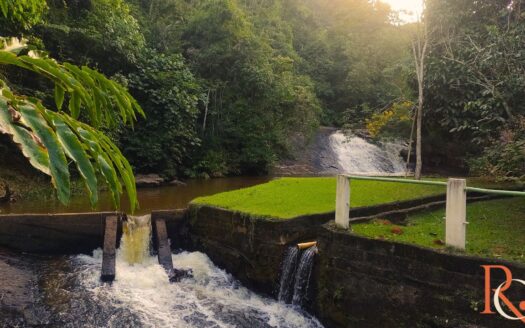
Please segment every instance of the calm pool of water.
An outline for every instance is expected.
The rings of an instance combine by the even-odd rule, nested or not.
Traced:
[[[183,208],[194,198],[226,191],[243,188],[270,181],[271,177],[232,177],[228,178],[203,179],[195,180],[188,180],[186,186],[166,186],[150,188],[138,188],[138,196],[140,207],[136,214],[144,214],[149,213],[153,210]],[[102,191],[99,196],[99,204],[95,209],[91,208],[87,195],[77,195],[72,198],[69,206],[62,205],[58,200],[38,201],[31,201],[27,200],[6,204],[0,205],[0,214],[19,213],[68,213],[98,211],[109,211],[113,210],[109,193]],[[129,204],[125,194],[122,194],[122,211],[129,211]]]

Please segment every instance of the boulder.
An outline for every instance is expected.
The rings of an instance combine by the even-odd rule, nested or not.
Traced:
[[[143,174],[139,174],[135,176],[136,184],[137,187],[154,187],[159,186],[164,183],[164,178],[163,178],[157,174],[149,174],[141,175]]]
[[[176,179],[169,181],[170,186],[171,185],[180,186],[184,186],[188,185],[186,183]]]

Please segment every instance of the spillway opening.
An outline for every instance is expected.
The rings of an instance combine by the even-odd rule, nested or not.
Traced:
[[[279,287],[278,300],[279,302],[289,304],[301,308],[309,298],[309,289],[314,261],[315,256],[318,250],[316,245],[313,242],[310,247],[302,248],[298,245],[288,247],[284,256],[281,271],[281,275]]]

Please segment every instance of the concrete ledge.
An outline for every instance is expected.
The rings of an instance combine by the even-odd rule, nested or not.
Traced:
[[[97,212],[95,213],[42,214],[24,214],[0,215],[0,245],[5,246],[9,248],[26,252],[39,253],[55,253],[66,254],[89,253],[94,249],[103,246],[103,239],[106,216],[117,215],[121,213],[109,212]]]
[[[317,240],[319,251],[314,268],[308,310],[312,312],[328,327],[444,327],[512,327],[516,324],[497,315],[489,316],[480,314],[484,305],[484,272],[480,265],[491,264],[501,264],[510,268],[515,277],[525,277],[525,266],[515,263],[460,254],[453,254],[414,245],[371,239],[336,229],[332,221],[322,224],[333,217],[326,213],[286,220],[256,218],[245,214],[207,206],[192,206],[189,211],[188,232],[190,240],[187,247],[204,252],[218,265],[232,274],[246,285],[260,292],[275,296],[280,276],[281,264],[286,247],[299,241]],[[508,293],[513,301],[520,301],[523,297],[523,288]],[[500,272],[493,272],[493,286],[505,280]]]
[[[338,327],[346,327],[350,322],[360,327],[413,327],[417,326],[448,327],[515,327],[516,323],[505,319],[498,315],[480,315],[484,305],[484,271],[480,265],[498,264],[507,266],[515,277],[525,277],[525,266],[515,263],[460,254],[452,254],[413,245],[365,238],[343,231],[337,230],[332,223],[322,226],[319,232],[318,241],[319,255],[314,269],[315,299],[311,304],[315,304],[313,310],[320,319],[329,326]],[[516,302],[523,299],[523,288],[517,287],[508,291],[507,297]],[[494,286],[506,280],[501,271],[494,271],[492,277]]]

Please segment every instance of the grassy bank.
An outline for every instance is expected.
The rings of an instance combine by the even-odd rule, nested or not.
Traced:
[[[195,199],[192,203],[210,205],[264,217],[271,217],[287,219],[302,215],[329,212],[335,210],[336,179],[332,177],[317,177],[313,178],[282,178],[252,187]],[[356,180],[352,182],[351,207],[368,206],[378,204],[411,199],[419,197],[440,194],[446,191],[444,187],[437,186],[413,185],[398,183]]]
[[[525,198],[510,198],[469,204],[467,208],[467,215],[468,219],[466,253],[497,258],[502,258],[525,263],[525,249],[523,245],[525,241]],[[445,249],[444,243],[445,237],[445,214],[444,209],[432,212],[410,216],[404,225],[395,225],[386,220],[378,219],[371,222],[352,225],[355,233],[372,238],[381,239],[415,244],[438,249]]]

